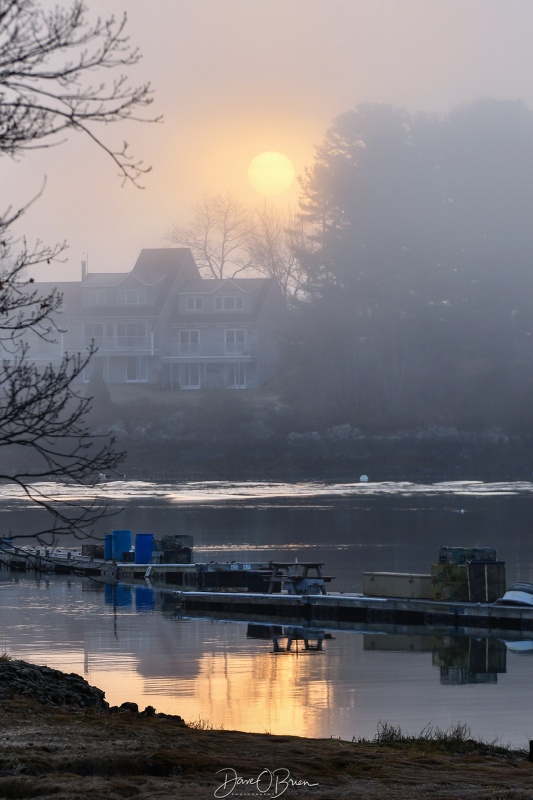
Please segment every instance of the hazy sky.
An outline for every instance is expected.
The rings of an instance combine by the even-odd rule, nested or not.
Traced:
[[[263,150],[280,150],[292,159],[299,173],[312,161],[313,150],[336,115],[366,101],[444,113],[453,105],[480,97],[523,100],[533,107],[532,57],[533,7],[531,0],[155,0],[149,7],[145,0],[86,0],[92,14],[106,16],[128,10],[130,37],[144,55],[130,80],[151,82],[156,96],[152,113],[165,115],[162,125],[118,125],[99,131],[109,143],[130,142],[134,154],[153,166],[142,191],[122,186],[111,161],[78,134],[56,149],[31,153],[15,163],[4,157],[0,165],[0,180],[5,204],[18,205],[37,193],[46,179],[44,194],[28,212],[19,229],[31,240],[68,241],[67,264],[48,273],[54,279],[78,279],[80,261],[88,255],[90,272],[130,270],[141,248],[168,246],[164,237],[171,225],[186,223],[192,206],[203,194],[229,190],[251,204],[262,198],[246,181],[249,161]],[[297,201],[296,188],[277,202]]]

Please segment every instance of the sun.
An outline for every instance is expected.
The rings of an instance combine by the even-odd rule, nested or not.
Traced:
[[[262,194],[269,195],[277,195],[287,192],[293,184],[295,179],[295,169],[291,160],[285,155],[276,151],[267,151],[259,154],[251,161],[248,170],[248,178],[252,187]]]

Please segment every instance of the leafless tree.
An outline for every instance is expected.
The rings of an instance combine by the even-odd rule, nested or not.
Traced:
[[[302,250],[305,239],[304,224],[291,210],[281,211],[266,201],[255,209],[247,207],[230,193],[219,195],[206,195],[193,209],[192,222],[187,227],[174,226],[166,237],[174,245],[190,248],[203,276],[217,279],[232,278],[242,273],[248,276],[261,275],[272,278],[278,283],[287,301],[293,300],[301,293],[303,286],[303,275],[300,269],[298,253]]]
[[[140,58],[139,50],[131,47],[126,31],[126,15],[119,20],[112,17],[90,23],[87,19],[87,9],[83,0],[75,0],[66,8],[56,7],[46,12],[36,0],[0,0],[0,154],[14,156],[25,150],[52,146],[60,141],[60,135],[70,130],[84,133],[115,162],[123,179],[135,183],[150,169],[132,158],[126,141],[118,150],[107,144],[95,131],[96,124],[108,124],[126,120],[148,120],[138,113],[153,101],[150,85],[130,86],[125,75],[115,72],[136,64]],[[113,78],[107,78],[110,70]]]
[[[56,289],[45,295],[33,286],[33,280],[25,275],[31,266],[53,259],[62,248],[49,248],[38,243],[31,251],[23,242],[15,256],[6,230],[13,221],[11,217],[0,222],[0,350],[4,353],[0,368],[0,482],[16,484],[24,496],[49,512],[49,526],[42,529],[39,533],[62,534],[68,532],[83,536],[109,510],[100,493],[82,502],[60,500],[50,492],[49,482],[87,486],[94,486],[102,473],[113,473],[125,455],[118,451],[113,436],[92,434],[88,422],[92,399],[82,395],[83,384],[77,382],[95,352],[92,346],[83,354],[64,354],[57,365],[49,364],[40,369],[32,360],[28,337],[49,342],[59,333],[58,318],[63,298]]]
[[[192,223],[186,227],[173,226],[167,237],[169,242],[178,246],[190,248],[203,276],[219,279],[234,277],[243,272],[251,270],[255,265],[248,249],[249,240],[253,224],[253,216],[249,209],[230,193],[211,196],[207,195],[193,209]]]
[[[7,208],[0,217],[0,350],[3,355],[0,370],[0,481],[17,485],[22,494],[50,513],[50,524],[40,532],[85,534],[109,510],[99,493],[78,503],[55,498],[47,487],[50,481],[81,486],[94,486],[101,474],[115,470],[123,458],[111,436],[92,434],[88,421],[92,401],[81,393],[78,380],[95,351],[91,346],[85,354],[63,354],[58,363],[39,368],[32,361],[28,337],[51,342],[59,332],[58,316],[63,300],[57,289],[44,294],[37,289],[31,276],[32,267],[55,260],[64,249],[64,243],[50,248],[38,241],[32,248],[25,239],[13,240],[12,226],[24,216],[25,207],[15,210]],[[138,186],[140,177],[150,169],[131,157],[126,142],[117,150],[98,135],[98,128],[119,121],[145,119],[140,112],[153,101],[149,84],[131,88],[121,70],[139,62],[138,50],[131,48],[125,32],[126,18],[89,21],[83,0],[75,0],[66,8],[43,9],[36,0],[0,0],[0,156],[17,157],[27,150],[57,145],[68,131],[82,132],[114,161],[123,180]]]
[[[304,278],[298,255],[305,240],[304,224],[290,209],[283,211],[275,208],[272,203],[266,201],[255,210],[253,223],[247,243],[248,253],[257,273],[274,279],[278,284],[287,302],[292,302],[303,292]]]

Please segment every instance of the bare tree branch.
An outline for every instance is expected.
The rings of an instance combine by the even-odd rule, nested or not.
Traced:
[[[193,222],[187,227],[174,226],[167,236],[168,241],[175,245],[190,248],[203,276],[220,279],[231,278],[243,272],[251,270],[256,266],[248,250],[248,243],[253,224],[251,212],[229,192],[223,195],[210,196],[205,195],[202,201],[193,208]]]
[[[126,31],[126,15],[116,21],[114,17],[89,23],[86,18],[87,9],[83,0],[74,0],[68,8],[57,7],[48,12],[41,8],[36,0],[0,0],[0,154],[14,156],[25,150],[52,146],[59,143],[58,136],[70,129],[84,133],[113,160],[124,180],[138,185],[139,178],[151,169],[130,156],[127,143],[116,149],[106,144],[94,131],[94,123],[108,124],[126,120],[156,121],[160,118],[147,119],[140,112],[152,103],[152,92],[149,83],[131,87],[123,73],[108,81],[104,76],[97,84],[86,83],[89,77],[115,69],[127,68],[137,64],[140,58],[139,50],[131,47]]]
[[[294,302],[304,289],[305,276],[300,264],[298,253],[305,239],[304,224],[290,208],[285,212],[280,211],[266,201],[255,210],[253,224],[248,241],[248,251],[258,273],[274,279],[278,284],[287,302]]]
[[[43,293],[36,287],[30,273],[33,267],[59,259],[66,245],[47,246],[38,241],[31,247],[24,238],[15,242],[10,235],[12,226],[20,221],[31,202],[19,209],[7,208],[0,217],[0,353],[4,360],[0,361],[0,481],[17,485],[24,495],[50,514],[50,525],[40,533],[85,535],[100,518],[112,512],[98,494],[80,502],[61,500],[51,494],[50,482],[83,487],[94,486],[102,473],[112,473],[123,458],[112,436],[93,434],[88,423],[92,400],[80,392],[82,374],[95,352],[92,346],[84,355],[63,353],[56,363],[38,367],[32,360],[32,339],[53,341],[61,331],[58,318],[62,304],[62,294],[56,289]],[[126,17],[86,21],[87,9],[83,0],[72,0],[68,6],[44,10],[37,0],[0,0],[0,155],[15,157],[27,150],[55,146],[69,130],[82,133],[110,158],[124,179],[138,186],[140,177],[150,169],[131,157],[126,142],[119,149],[106,143],[97,132],[98,126],[129,120],[150,121],[141,113],[153,102],[149,83],[131,87],[121,70],[138,64],[140,53],[131,47],[126,32]]]

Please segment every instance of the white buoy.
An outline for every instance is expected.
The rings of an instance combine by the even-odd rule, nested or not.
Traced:
[[[366,474],[362,474],[359,479],[361,483],[362,482],[368,482],[369,479],[367,475]]]

